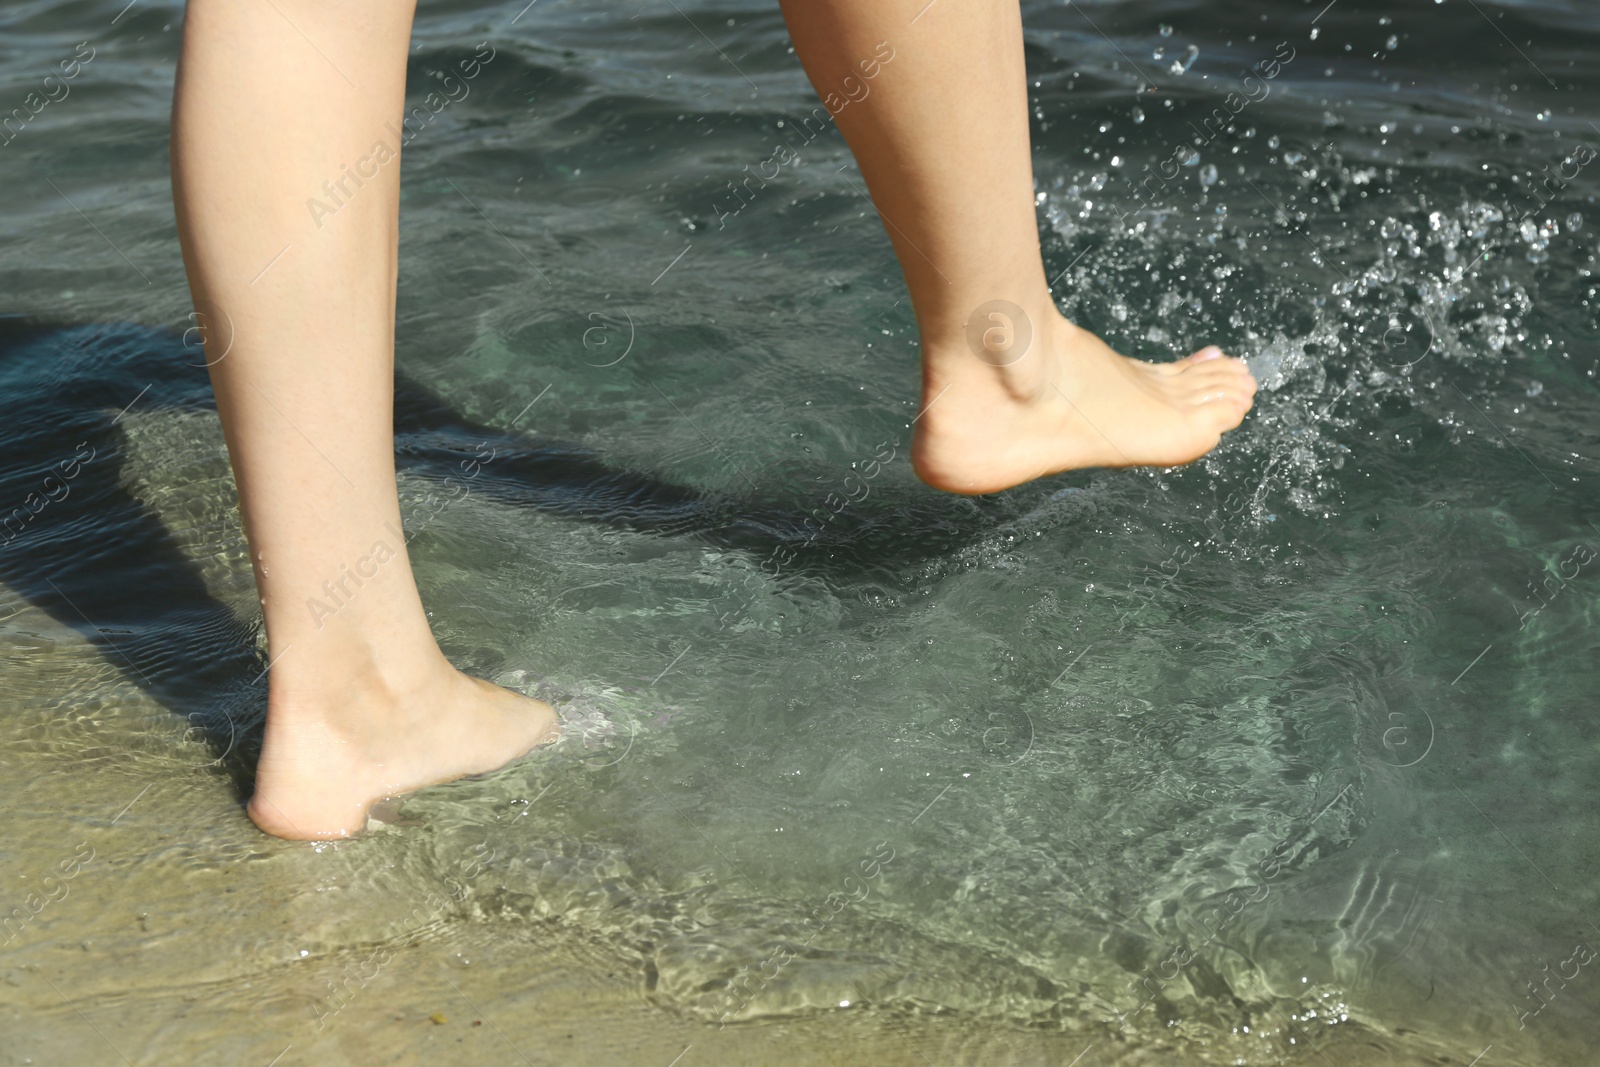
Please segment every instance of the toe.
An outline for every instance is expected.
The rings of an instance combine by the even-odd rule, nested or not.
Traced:
[[[1251,407],[1250,401],[1244,394],[1227,390],[1218,390],[1207,395],[1197,405],[1200,410],[1204,412],[1210,425],[1219,433],[1234,429],[1241,423]]]
[[[1224,357],[1206,366],[1224,370],[1243,380],[1254,380],[1247,363],[1242,360],[1231,357]]]
[[[1212,406],[1225,408],[1236,413],[1239,420],[1250,409],[1255,390],[1253,380],[1230,372],[1226,368],[1219,367],[1203,371],[1198,369],[1186,377],[1188,386],[1187,399],[1190,404],[1201,407]]]
[[[1208,389],[1222,387],[1241,390],[1247,388],[1247,384],[1250,380],[1248,374],[1240,372],[1232,360],[1225,359],[1194,365],[1183,375],[1182,383],[1192,389]]]
[[[1181,374],[1200,366],[1214,363],[1214,361],[1228,359],[1217,346],[1207,346],[1183,358],[1170,362],[1151,364],[1162,372],[1169,375]]]

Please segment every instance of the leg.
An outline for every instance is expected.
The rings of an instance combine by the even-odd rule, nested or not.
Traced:
[[[1152,364],[1126,359],[1058,314],[1047,288],[1034,209],[1022,33],[1018,3],[999,0],[781,0],[794,43],[812,82],[851,146],[902,265],[922,336],[925,414],[918,422],[912,460],[920,476],[932,486],[963,493],[991,492],[1061,470],[1094,466],[1177,465],[1208,452],[1248,411],[1256,385],[1243,364],[1210,347],[1174,364]],[[1006,301],[1023,314],[1000,309],[973,317],[991,301]]]
[[[555,729],[550,707],[454,671],[434,642],[412,575],[400,525],[393,452],[393,324],[397,268],[398,142],[412,4],[329,5],[312,0],[191,0],[187,10],[171,140],[178,225],[196,308],[205,316],[207,357],[233,466],[265,618],[271,657],[268,721],[250,815],[264,831],[288,838],[339,837],[360,830],[375,799],[496,767],[532,748]],[[339,210],[316,212],[312,200]]]

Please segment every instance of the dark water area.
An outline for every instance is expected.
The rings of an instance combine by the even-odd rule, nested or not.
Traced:
[[[240,811],[266,700],[259,612],[178,255],[165,154],[181,4],[34,1],[0,7],[0,115],[24,107],[0,138],[0,807],[0,1063],[474,1062],[680,1063],[1571,1064],[1589,1062],[1596,1037],[1600,577],[1600,282],[1600,8],[1575,2],[1025,3],[1038,216],[1053,287],[1066,314],[1130,355],[1169,360],[1211,341],[1249,360],[1262,388],[1248,421],[1205,461],[1170,471],[1078,472],[970,501],[923,489],[905,462],[916,403],[916,335],[897,267],[842,139],[825,126],[773,5],[422,3],[417,16],[409,96],[491,41],[494,58],[406,147],[402,194],[396,455],[411,551],[440,642],[461,666],[553,701],[566,724],[561,745],[496,775],[409,797],[364,839],[314,848],[261,838]],[[739,208],[730,188],[783,142],[801,155]],[[45,908],[26,901],[80,843],[95,854]],[[33,112],[23,101],[74,60],[69,93]]]

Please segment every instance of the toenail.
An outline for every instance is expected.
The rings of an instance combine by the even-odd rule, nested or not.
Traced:
[[[1220,348],[1216,346],[1207,346],[1197,353],[1195,357],[1196,361],[1202,361],[1221,358],[1223,354]]]

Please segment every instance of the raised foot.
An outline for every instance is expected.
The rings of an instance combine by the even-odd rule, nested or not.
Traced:
[[[372,805],[381,799],[498,768],[558,735],[557,717],[549,705],[458,672],[442,659],[403,687],[353,683],[333,699],[325,692],[310,700],[274,689],[249,817],[266,833],[288,839],[307,840],[344,838],[363,830]]]
[[[964,494],[992,493],[1050,474],[1087,467],[1172,466],[1195,461],[1218,445],[1221,434],[1238,426],[1250,408],[1257,386],[1244,363],[1209,347],[1175,363],[1153,364],[1121,356],[1092,334],[1056,316],[1026,354],[1004,367],[995,366],[964,349],[948,348],[941,356],[930,345],[924,388],[924,412],[917,424],[911,460],[920,478],[933,487]]]

